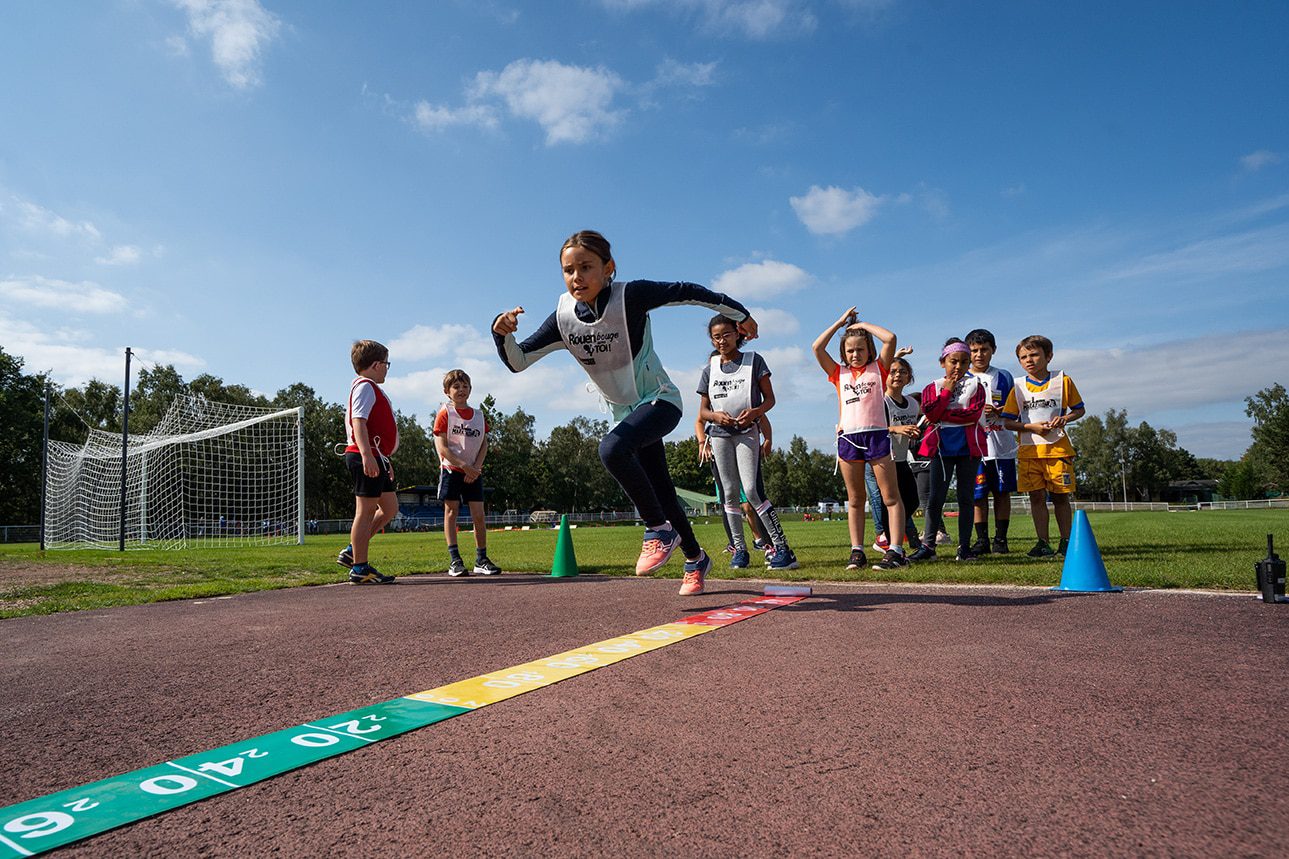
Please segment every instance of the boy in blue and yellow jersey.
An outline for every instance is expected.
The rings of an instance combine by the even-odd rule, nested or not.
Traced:
[[[1012,388],[1002,412],[1006,428],[1018,432],[1019,448],[1017,485],[1019,491],[1028,493],[1038,542],[1028,553],[1032,558],[1065,553],[1071,532],[1072,512],[1070,501],[1075,490],[1074,450],[1064,427],[1085,414],[1084,403],[1072,379],[1062,372],[1053,373],[1048,366],[1053,354],[1053,343],[1042,335],[1031,335],[1020,342],[1016,349],[1017,358],[1027,377]],[[1045,504],[1049,494],[1060,533],[1059,547],[1054,553],[1049,542],[1049,515]]]

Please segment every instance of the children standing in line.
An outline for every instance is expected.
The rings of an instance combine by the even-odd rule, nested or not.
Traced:
[[[851,547],[847,570],[856,570],[867,564],[864,552],[865,505],[864,464],[871,461],[885,503],[890,547],[873,569],[882,570],[896,569],[908,565],[903,550],[905,517],[899,494],[893,461],[890,457],[890,438],[885,411],[885,389],[887,373],[896,350],[896,334],[873,323],[857,321],[857,308],[852,307],[818,337],[812,346],[816,359],[836,389],[839,401],[838,460],[848,496],[848,519]],[[838,351],[843,363],[833,360],[827,350],[833,335],[844,328]],[[877,353],[873,341],[874,336],[883,343],[881,353]]]
[[[965,336],[971,358],[970,372],[985,386],[985,404],[981,422],[986,434],[986,449],[976,478],[974,519],[977,538],[971,549],[977,555],[1009,552],[1008,533],[1010,521],[1011,493],[1016,490],[1017,437],[1003,426],[1002,409],[1014,385],[1013,377],[1007,370],[991,367],[991,360],[996,351],[996,342],[991,332],[985,329],[974,329]],[[995,535],[991,546],[988,532],[988,511],[990,494],[994,499]],[[960,504],[960,515],[965,515],[965,504]]]
[[[351,384],[345,415],[346,435],[345,462],[354,482],[355,508],[350,545],[338,555],[337,563],[350,568],[349,581],[355,584],[386,584],[395,582],[394,576],[382,574],[367,561],[370,539],[395,517],[398,509],[392,465],[389,458],[398,448],[398,431],[391,403],[380,387],[385,380],[390,366],[388,348],[374,340],[358,340],[351,345],[351,363],[357,375]]]
[[[1075,480],[1073,464],[1074,450],[1064,427],[1085,415],[1085,405],[1071,378],[1062,372],[1052,373],[1048,366],[1053,354],[1053,342],[1045,336],[1032,335],[1020,341],[1016,349],[1017,359],[1026,373],[1023,383],[1014,386],[1005,404],[1002,415],[1007,428],[1019,432],[1018,489],[1029,494],[1031,511],[1038,539],[1036,545],[1027,554],[1033,558],[1066,553],[1072,525],[1071,499],[1075,490]],[[1059,548],[1054,552],[1049,543],[1049,517],[1045,499],[1049,494],[1051,499],[1060,534]]]
[[[681,398],[653,348],[649,311],[672,304],[702,305],[734,319],[741,335],[755,339],[758,327],[745,307],[724,295],[689,282],[613,281],[616,265],[609,242],[600,233],[584,229],[566,239],[559,258],[567,293],[561,295],[556,310],[522,344],[514,338],[522,306],[496,316],[492,329],[499,356],[511,372],[519,372],[554,350],[566,349],[574,355],[611,408],[616,425],[600,443],[601,460],[645,521],[646,531],[635,574],[648,576],[662,567],[679,545],[686,559],[681,595],[701,595],[711,562],[699,544],[679,502],[667,468],[663,437],[678,425],[682,412]]]
[[[471,378],[462,369],[453,369],[444,375],[443,388],[450,401],[436,414],[433,430],[434,442],[441,463],[438,499],[444,503],[444,533],[450,557],[449,576],[457,577],[469,575],[469,570],[460,555],[457,543],[459,510],[462,502],[468,503],[474,531],[476,555],[472,571],[484,575],[496,575],[502,572],[489,558],[486,550],[487,534],[482,475],[482,467],[488,451],[487,435],[490,429],[482,411],[470,407],[467,403],[472,390]]]
[[[931,496],[925,524],[923,545],[909,558],[914,562],[935,559],[935,536],[942,527],[943,512],[951,475],[954,479],[959,508],[957,561],[968,561],[975,557],[969,547],[973,518],[971,514],[976,472],[985,447],[984,433],[980,425],[986,392],[979,379],[966,373],[970,362],[969,348],[960,338],[951,338],[942,350],[940,364],[945,370],[944,378],[934,381],[922,391],[921,405],[930,427],[923,436],[919,451],[922,456],[931,458]]]
[[[769,565],[772,570],[797,569],[798,561],[789,546],[772,503],[764,498],[760,470],[761,445],[758,422],[775,404],[770,371],[761,355],[740,351],[745,338],[739,334],[735,321],[720,314],[708,322],[708,332],[716,352],[702,372],[697,388],[701,398],[699,416],[710,424],[707,432],[724,497],[724,510],[735,550],[731,567],[746,567],[750,561],[743,533],[743,513],[734,498],[734,490],[741,489],[765,525],[775,550]]]

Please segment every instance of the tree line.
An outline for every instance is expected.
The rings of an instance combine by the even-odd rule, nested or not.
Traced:
[[[1261,497],[1289,485],[1289,396],[1279,383],[1246,399],[1247,413],[1254,421],[1254,442],[1239,461],[1200,460],[1178,445],[1175,433],[1143,423],[1131,427],[1124,409],[1087,417],[1070,427],[1081,498],[1119,500],[1126,484],[1130,500],[1157,499],[1172,480],[1219,479],[1221,494],[1233,498]],[[608,422],[579,416],[538,439],[533,416],[521,409],[506,414],[489,395],[480,404],[491,428],[485,475],[489,506],[493,511],[545,509],[592,512],[629,509],[629,502],[599,462],[598,444],[609,429]],[[43,374],[25,374],[22,359],[0,350],[0,443],[5,449],[0,474],[0,524],[30,524],[38,521],[43,402],[46,384],[53,390],[50,439],[80,444],[90,428],[121,433],[123,389],[95,379],[80,387],[59,388]],[[325,401],[309,386],[296,382],[268,398],[207,373],[185,381],[172,365],[142,368],[130,393],[130,432],[139,434],[155,427],[177,394],[199,395],[216,402],[259,407],[303,408],[305,460],[305,517],[320,519],[347,518],[353,510],[350,477],[333,448],[345,438],[343,404]],[[812,506],[824,499],[845,499],[844,484],[835,469],[833,453],[813,449],[796,435],[763,459],[762,472],[767,495],[780,507]],[[430,430],[411,415],[396,413],[401,445],[394,459],[396,482],[401,487],[438,485],[439,465]],[[715,488],[709,467],[700,463],[696,439],[665,443],[668,468],[677,487],[712,496]]]

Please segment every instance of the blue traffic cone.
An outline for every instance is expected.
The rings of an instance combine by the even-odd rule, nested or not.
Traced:
[[[561,518],[551,573],[551,577],[568,577],[577,576],[579,572],[570,530],[567,519],[567,514],[562,514]]]
[[[1085,512],[1081,510],[1075,510],[1072,531],[1064,562],[1060,584],[1052,590],[1078,592],[1120,592],[1122,588],[1111,585],[1097,544]]]

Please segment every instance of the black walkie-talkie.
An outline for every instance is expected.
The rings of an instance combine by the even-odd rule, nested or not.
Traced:
[[[1278,557],[1274,551],[1272,534],[1267,534],[1268,557],[1255,564],[1258,584],[1264,603],[1285,602],[1286,582],[1286,562]]]

